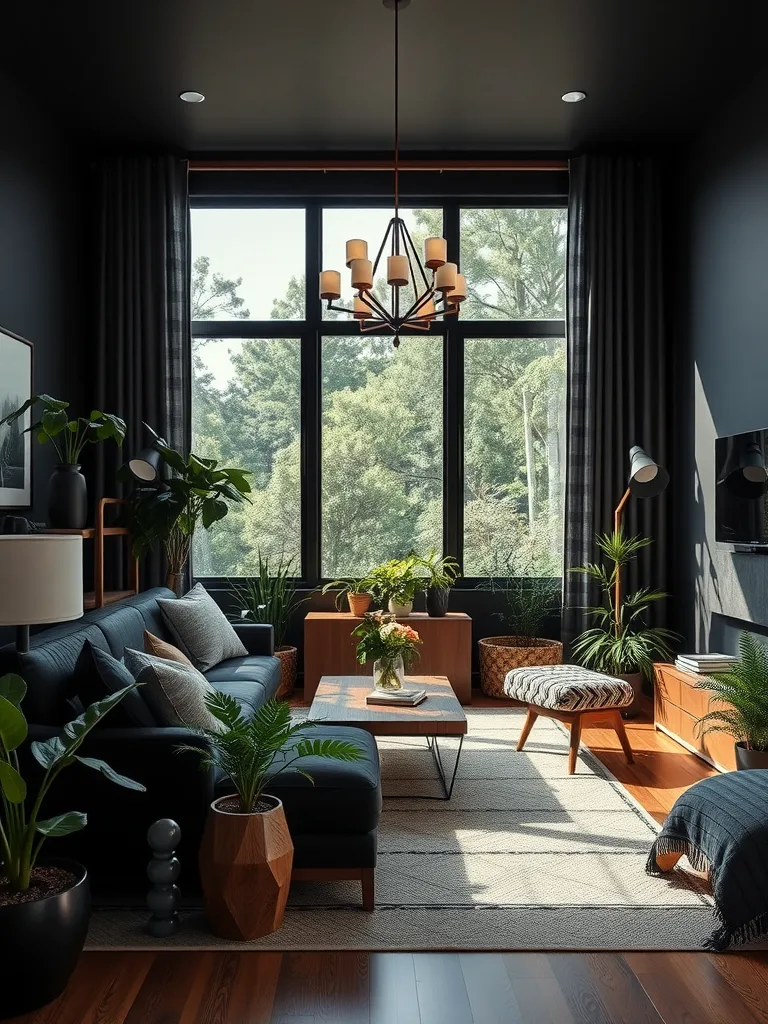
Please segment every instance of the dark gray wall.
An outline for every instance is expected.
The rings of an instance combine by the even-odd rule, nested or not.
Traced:
[[[751,623],[768,627],[768,556],[732,552],[715,543],[714,498],[714,437],[768,426],[768,122],[764,116],[768,100],[768,74],[762,74],[719,115],[691,151],[680,178],[681,224],[678,340],[681,346],[678,386],[682,410],[677,492],[681,583],[690,597],[685,627],[688,642],[698,649],[734,649],[741,626]]]
[[[11,82],[0,77],[0,124],[3,130],[0,145],[0,325],[34,343],[35,389],[70,401],[79,409],[84,396],[84,370],[81,359],[83,324],[80,288],[82,221],[77,158],[56,125]],[[33,508],[19,513],[34,519],[46,519],[46,484],[55,460],[49,446],[33,445]],[[10,638],[9,631],[0,629],[0,643]]]

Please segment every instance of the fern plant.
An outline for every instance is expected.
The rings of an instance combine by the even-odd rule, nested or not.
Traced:
[[[207,708],[220,724],[220,730],[196,727],[190,730],[207,741],[205,749],[182,744],[178,749],[199,755],[203,769],[216,768],[229,778],[238,796],[240,813],[254,813],[265,790],[274,779],[300,759],[310,756],[349,762],[361,760],[364,752],[354,743],[333,738],[311,739],[304,735],[317,724],[311,721],[292,722],[289,705],[272,699],[260,707],[250,721],[245,717],[238,702],[228,695],[217,691],[205,695]],[[313,783],[312,775],[298,766],[295,770]]]
[[[603,604],[585,609],[597,624],[580,634],[573,643],[573,652],[578,662],[588,668],[611,675],[641,673],[647,677],[651,677],[654,660],[671,658],[670,644],[678,638],[676,634],[664,628],[645,626],[644,617],[650,607],[667,596],[664,592],[643,587],[616,600],[616,584],[622,568],[627,565],[651,542],[649,538],[638,536],[626,536],[621,528],[617,531],[600,535],[596,539],[597,546],[605,556],[608,564],[590,563],[582,567],[574,567],[570,571],[583,573],[596,582],[601,591]]]
[[[697,732],[702,735],[715,732],[725,732],[751,750],[768,752],[768,649],[747,632],[742,632],[739,643],[740,661],[727,671],[715,674],[695,684],[697,688],[711,691],[710,705],[714,700],[727,706],[710,711],[700,719],[696,726]]]

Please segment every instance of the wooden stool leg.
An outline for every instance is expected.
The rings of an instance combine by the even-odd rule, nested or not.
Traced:
[[[534,724],[538,717],[538,713],[529,707],[526,720],[523,727],[516,749],[518,751],[522,750]]]
[[[657,854],[655,858],[656,864],[659,870],[663,872],[668,872],[672,870],[682,856],[682,853],[669,853],[665,854]]]
[[[622,712],[618,710],[614,712],[613,725],[622,747],[628,764],[633,764],[634,760],[633,753],[625,728],[621,713]]]
[[[577,756],[579,751],[581,734],[581,714],[575,714],[571,723],[570,730],[570,743],[568,765],[568,774],[571,775],[575,772]]]
[[[375,868],[361,869],[362,899],[362,903],[363,909],[367,912],[373,912],[375,908]]]

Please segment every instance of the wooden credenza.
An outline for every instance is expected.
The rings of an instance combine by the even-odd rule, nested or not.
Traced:
[[[398,620],[409,625],[418,632],[422,641],[419,660],[412,670],[415,675],[447,676],[461,704],[471,704],[471,665],[472,619],[464,613],[448,613],[445,617],[433,618],[424,613],[414,613]],[[351,636],[352,631],[363,619],[350,613],[328,612],[309,612],[304,621],[304,697],[311,702],[322,675],[372,675],[372,665],[359,665],[355,653],[357,639]]]
[[[655,666],[655,709],[654,713],[655,727],[665,732],[688,749],[722,771],[730,771],[736,768],[734,745],[734,738],[724,733],[712,733],[702,737],[695,728],[699,719],[711,709],[717,709],[717,702],[710,707],[710,691],[695,688],[696,678],[677,669],[672,664],[660,663]]]

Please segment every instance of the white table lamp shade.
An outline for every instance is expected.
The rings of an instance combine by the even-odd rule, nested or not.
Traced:
[[[67,535],[0,535],[0,625],[39,625],[77,619],[83,615],[82,537]]]

